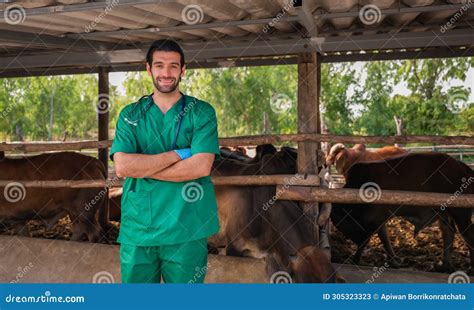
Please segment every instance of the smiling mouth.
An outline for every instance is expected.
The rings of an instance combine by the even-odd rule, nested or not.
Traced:
[[[160,84],[167,85],[171,85],[173,84],[175,80],[173,79],[158,79],[158,81]]]

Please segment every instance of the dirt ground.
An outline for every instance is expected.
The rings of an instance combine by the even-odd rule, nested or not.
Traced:
[[[441,262],[443,250],[443,243],[440,228],[435,224],[420,231],[416,237],[413,236],[414,226],[406,220],[399,218],[393,218],[387,223],[387,227],[394,251],[401,260],[401,268],[429,272],[436,272],[435,265]],[[350,256],[354,254],[357,248],[355,244],[350,241],[340,232],[333,228],[331,233],[332,261],[335,263],[351,263]],[[374,266],[381,266],[388,261],[383,246],[378,237],[373,236],[361,259],[361,265]],[[456,270],[468,270],[470,266],[470,262],[468,249],[463,240],[461,235],[457,233],[455,238],[452,255],[452,262]]]
[[[413,225],[403,219],[395,218],[388,222],[387,226],[395,253],[401,258],[401,267],[421,271],[435,271],[435,264],[441,261],[442,253],[442,242],[441,233],[436,224],[421,231],[415,239],[413,236]],[[68,216],[58,222],[52,229],[47,231],[44,225],[38,221],[28,221],[28,228],[30,237],[68,240],[72,235],[71,223]],[[350,241],[334,228],[331,233],[332,259],[333,263],[352,263],[349,258],[356,252],[356,245]],[[369,245],[366,249],[362,257],[361,264],[368,266],[381,266],[388,260],[380,240],[376,237],[372,237]],[[467,247],[459,234],[456,234],[453,250],[452,261],[457,270],[469,270],[469,255]],[[104,243],[114,244],[118,235],[119,223],[112,222],[113,227],[107,234],[105,239],[100,242]],[[13,230],[0,225],[0,234],[9,235],[13,234]]]

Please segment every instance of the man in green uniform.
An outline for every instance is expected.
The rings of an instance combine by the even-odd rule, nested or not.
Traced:
[[[154,84],[154,94],[144,96],[136,102],[128,105],[120,112],[110,156],[114,160],[116,172],[119,177],[126,177],[123,188],[121,224],[119,237],[122,283],[149,283],[160,282],[161,278],[167,283],[203,283],[207,268],[207,237],[219,231],[219,227],[214,189],[209,176],[213,162],[219,158],[216,114],[212,106],[205,102],[179,92],[179,83],[185,72],[184,52],[176,42],[169,40],[158,40],[153,43],[147,52],[146,65],[147,71]]]

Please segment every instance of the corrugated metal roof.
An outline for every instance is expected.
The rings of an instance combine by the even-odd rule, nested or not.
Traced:
[[[33,0],[10,1],[0,4],[0,67],[12,69],[33,68],[47,65],[40,61],[6,66],[11,57],[37,56],[44,51],[48,56],[68,53],[106,51],[117,51],[117,55],[126,50],[135,57],[151,42],[157,39],[171,37],[181,42],[186,49],[193,50],[192,59],[199,61],[221,58],[269,56],[318,50],[324,54],[328,54],[390,49],[404,49],[463,46],[469,50],[474,41],[474,3],[470,0],[318,0],[311,1],[281,0],[188,0],[137,1],[121,0],[96,1],[80,0]],[[123,64],[123,60],[111,55],[110,65]],[[131,57],[129,64],[137,63],[139,59]],[[222,55],[218,55],[219,44],[222,45]],[[60,64],[54,67],[72,65],[69,63]]]

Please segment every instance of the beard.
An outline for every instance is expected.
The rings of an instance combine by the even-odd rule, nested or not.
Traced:
[[[175,91],[179,85],[179,84],[181,80],[181,76],[177,79],[170,77],[160,77],[156,78],[152,75],[153,84],[158,91],[162,93],[171,93]],[[164,86],[159,84],[158,80],[162,78],[171,79],[175,80],[174,81],[172,84]]]

